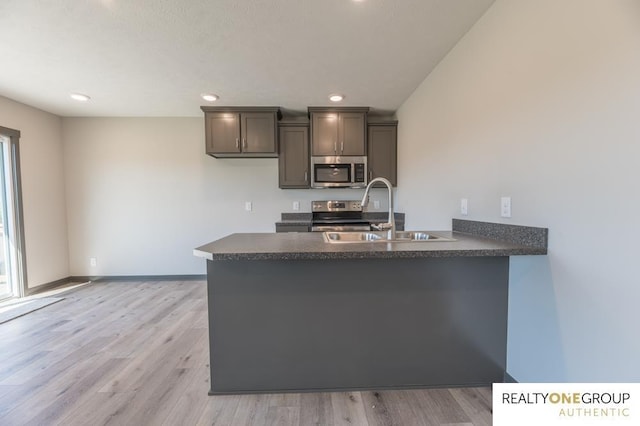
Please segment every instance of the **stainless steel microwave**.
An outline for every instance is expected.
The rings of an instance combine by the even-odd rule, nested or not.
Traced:
[[[311,156],[311,188],[364,188],[367,184],[367,156]]]

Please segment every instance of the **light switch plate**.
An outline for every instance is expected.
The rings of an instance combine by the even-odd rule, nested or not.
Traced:
[[[246,203],[245,201],[245,210],[250,212],[251,210],[252,212],[252,203],[251,201],[247,201]]]
[[[380,210],[380,201],[378,200],[374,200],[374,209],[378,210],[379,208]]]
[[[295,211],[299,211],[300,209],[300,205],[299,201],[293,201],[292,205],[292,209]]]
[[[468,213],[468,199],[466,198],[462,198],[460,204],[460,214],[466,216]]]

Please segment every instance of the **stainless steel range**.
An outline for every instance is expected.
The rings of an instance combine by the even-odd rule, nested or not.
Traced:
[[[326,201],[312,201],[312,231],[366,231],[371,229],[369,222],[363,219],[361,201],[357,200],[351,201],[330,200]]]

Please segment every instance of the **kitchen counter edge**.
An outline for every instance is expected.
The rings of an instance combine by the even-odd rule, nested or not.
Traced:
[[[336,259],[373,259],[447,257],[483,257],[525,255],[547,255],[547,246],[533,246],[479,236],[461,232],[443,231],[432,231],[433,234],[455,239],[455,241],[407,242],[380,243],[376,242],[349,244],[333,244],[325,242],[322,233],[236,233],[194,249],[194,255],[210,260],[323,260]]]

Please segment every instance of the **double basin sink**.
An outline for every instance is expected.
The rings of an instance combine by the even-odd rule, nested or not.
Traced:
[[[369,243],[384,242],[388,243],[405,242],[424,242],[447,241],[455,241],[455,239],[443,237],[426,231],[397,231],[395,239],[389,239],[387,231],[370,231],[348,232],[324,232],[324,238],[327,243]]]

